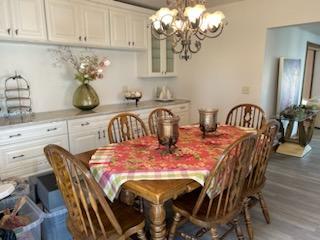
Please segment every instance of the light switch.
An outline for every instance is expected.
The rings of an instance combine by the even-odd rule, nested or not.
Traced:
[[[243,86],[242,88],[242,92],[241,90],[242,94],[244,94],[249,95],[250,93],[250,87],[248,86]]]

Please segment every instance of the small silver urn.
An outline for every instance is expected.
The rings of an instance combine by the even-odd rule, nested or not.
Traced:
[[[169,153],[172,153],[173,148],[174,149],[179,137],[179,123],[180,117],[178,116],[169,116],[165,117],[159,117],[157,120],[157,127],[158,129],[157,134],[158,140],[160,145],[162,145],[166,147]]]
[[[216,131],[217,127],[217,117],[218,111],[217,109],[203,108],[204,109],[199,109],[199,127],[203,134],[204,139],[206,135],[206,134],[211,133]]]

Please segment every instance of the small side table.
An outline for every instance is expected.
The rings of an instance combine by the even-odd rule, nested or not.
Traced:
[[[283,154],[298,157],[304,157],[307,153],[311,151],[312,147],[308,144],[311,142],[315,126],[315,120],[319,111],[309,110],[304,111],[306,112],[300,112],[295,115],[281,115],[278,119],[281,123],[283,131],[283,136],[282,141],[283,143],[278,147],[277,152]],[[292,136],[296,121],[298,126],[297,136]],[[287,127],[284,131],[283,125],[283,121],[288,121]]]

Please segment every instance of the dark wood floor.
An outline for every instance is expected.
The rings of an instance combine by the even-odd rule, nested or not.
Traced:
[[[312,152],[303,159],[285,156],[286,155],[274,154],[271,158],[267,174],[268,180],[264,193],[270,212],[272,222],[269,226],[264,221],[263,216],[258,205],[251,210],[256,240],[320,240],[320,132],[318,129],[311,144],[313,148]],[[192,232],[197,230],[190,224],[185,224],[182,229]],[[231,240],[236,239],[233,233],[228,235],[225,239]],[[210,239],[209,234],[202,236],[205,240]]]

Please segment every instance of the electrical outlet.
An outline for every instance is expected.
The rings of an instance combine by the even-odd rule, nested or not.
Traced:
[[[241,92],[243,93],[241,94],[249,95],[250,93],[250,87],[248,86],[243,86]]]

